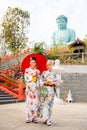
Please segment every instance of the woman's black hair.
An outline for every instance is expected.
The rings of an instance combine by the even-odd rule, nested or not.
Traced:
[[[30,60],[34,60],[36,63],[36,58],[35,57],[31,57]]]

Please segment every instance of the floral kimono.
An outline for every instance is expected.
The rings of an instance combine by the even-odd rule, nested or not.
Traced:
[[[25,95],[26,93],[26,100],[27,114],[27,118],[26,116],[27,119],[25,120],[30,120],[31,117],[32,119],[37,117],[37,112],[39,100],[38,93],[39,95],[38,90],[39,89],[37,89],[39,85],[39,70],[37,69],[33,69],[30,67],[31,68],[26,68],[25,72],[25,76],[26,88]]]
[[[47,91],[47,95],[45,91],[45,94],[41,93],[41,98],[40,96],[41,103],[39,108],[38,109],[38,116],[42,116],[43,114],[43,107],[45,111],[44,112],[45,114],[43,115],[47,118],[45,119],[51,119],[52,109],[54,98],[56,93],[55,92],[56,83],[59,79],[60,81],[60,78],[58,74],[54,71],[52,70],[53,71],[46,70],[48,71],[44,71],[42,74],[41,78],[42,82],[47,81],[51,81],[55,82],[55,86],[45,85],[44,86],[44,82],[42,88],[45,87]]]

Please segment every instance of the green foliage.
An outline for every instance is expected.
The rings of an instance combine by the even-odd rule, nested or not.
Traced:
[[[75,49],[76,48],[69,45],[68,46],[68,47],[72,53],[73,53]]]
[[[74,60],[78,59],[82,57],[82,55],[83,54],[79,53],[77,55],[73,57]]]
[[[72,52],[69,48],[69,47],[65,45],[60,47],[61,46],[55,45],[53,47],[46,51],[45,50],[45,54],[48,58],[53,59],[60,58],[58,59],[63,60],[63,56],[66,54],[68,54]]]
[[[31,50],[32,53],[36,53],[43,54],[45,49],[44,48],[45,43],[43,42],[34,43],[36,42],[30,44],[33,44],[33,48]]]
[[[26,35],[28,32],[28,28],[30,24],[30,14],[26,11],[24,11],[19,8],[14,8],[8,7],[8,8],[4,17],[3,20],[2,26],[3,38],[7,47],[10,51],[15,52],[19,50],[20,49],[21,49],[25,48],[26,44],[28,40],[28,39]]]

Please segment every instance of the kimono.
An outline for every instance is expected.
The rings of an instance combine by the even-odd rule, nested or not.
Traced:
[[[45,114],[44,115],[47,120],[50,119],[51,119],[52,112],[52,108],[54,100],[56,93],[55,89],[57,81],[61,79],[60,78],[58,74],[54,71],[52,70],[53,71],[46,70],[48,71],[44,71],[41,76],[42,84],[43,84],[42,87],[43,88],[44,85],[45,87],[47,89],[47,93],[48,94],[44,95],[41,93],[40,99],[41,103],[38,109],[38,116],[42,117],[43,116],[43,112]],[[55,86],[45,85],[44,84],[44,81],[51,81],[55,82]],[[43,111],[44,109],[44,112]]]
[[[40,73],[38,69],[33,69],[30,67],[31,68],[26,68],[25,72],[25,76],[23,77],[25,77],[26,87],[25,93],[26,97],[26,102],[27,114],[26,112],[27,116],[26,114],[27,117],[26,117],[28,121],[31,117],[32,119],[37,117],[37,112],[39,100],[38,94],[39,95],[38,89],[37,89],[39,85],[39,73]]]

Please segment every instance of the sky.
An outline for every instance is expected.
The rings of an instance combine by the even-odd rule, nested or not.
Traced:
[[[80,38],[82,40],[87,33],[87,0],[2,0],[4,1],[0,1],[0,21],[2,21],[2,19],[8,7],[18,7],[22,9],[30,12],[30,26],[29,37],[30,41],[41,42],[45,41],[44,42],[48,45],[52,45],[51,40],[52,33],[56,30],[57,30],[56,20],[57,16],[61,15],[61,14],[65,15],[68,19],[68,22],[67,27],[75,30],[76,34],[76,37]]]

